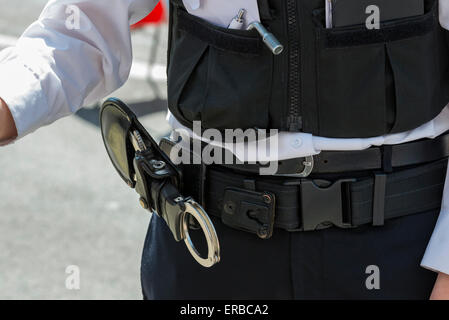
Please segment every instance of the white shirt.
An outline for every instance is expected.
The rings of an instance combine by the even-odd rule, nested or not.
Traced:
[[[139,20],[148,14],[156,4],[158,0],[52,0],[47,5],[37,21],[27,28],[15,46],[0,52],[0,96],[9,106],[17,127],[20,138],[42,126],[49,124],[62,117],[74,113],[82,106],[95,102],[113,92],[127,80],[132,62],[132,54],[129,25]],[[401,143],[427,137],[433,138],[449,129],[449,107],[446,107],[435,119],[413,130],[407,132],[363,139],[334,139],[319,137],[304,133],[280,132],[278,160],[316,154],[323,150],[360,150],[376,145]],[[449,180],[447,176],[440,216],[422,262],[423,267],[449,274]],[[80,10],[80,29],[70,29],[66,27],[67,7],[75,4]],[[440,0],[440,24],[449,30],[449,0]],[[176,129],[182,126],[169,113],[169,121]]]

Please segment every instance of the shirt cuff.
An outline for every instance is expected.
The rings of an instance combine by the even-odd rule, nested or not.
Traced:
[[[429,242],[424,256],[421,263],[421,266],[427,269],[437,272],[441,272],[449,275],[449,213],[442,210],[439,217],[435,228],[432,235],[430,242]]]
[[[449,274],[449,170],[446,175],[446,179],[443,194],[442,204],[440,214],[424,256],[421,262],[421,266],[432,271]]]
[[[18,134],[18,139],[34,131],[41,126],[47,124],[48,118],[48,106],[47,101],[40,84],[39,76],[35,74],[32,70],[18,60],[14,59],[0,63],[0,96],[8,106],[14,119]]]

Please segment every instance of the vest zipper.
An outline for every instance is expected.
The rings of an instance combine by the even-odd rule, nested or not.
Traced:
[[[301,86],[300,63],[301,59],[300,36],[297,14],[298,15],[297,0],[287,0],[287,10],[288,32],[289,63],[289,77],[288,81],[289,99],[289,104],[288,127],[289,131],[299,131],[302,127],[302,120],[300,115],[301,93]]]

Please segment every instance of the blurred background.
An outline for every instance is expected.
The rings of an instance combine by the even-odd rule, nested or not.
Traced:
[[[140,276],[140,259],[150,214],[139,207],[137,194],[126,186],[113,169],[104,148],[98,125],[98,105],[85,107],[74,116],[60,120],[51,126],[43,128],[13,145],[0,149],[0,299],[141,299]],[[162,5],[143,22],[132,29],[134,60],[130,78],[126,85],[112,95],[128,103],[153,136],[159,138],[169,133],[169,127],[165,120],[166,110],[166,77],[165,72],[167,37],[167,24]],[[0,50],[13,44],[29,24],[37,18],[47,0],[0,0]],[[80,290],[70,290],[66,288],[66,268],[72,265],[78,266],[80,271]]]

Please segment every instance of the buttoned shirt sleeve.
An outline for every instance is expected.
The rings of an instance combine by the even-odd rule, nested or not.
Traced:
[[[27,28],[14,47],[7,48],[0,53],[0,96],[9,106],[18,130],[19,138],[64,116],[74,113],[82,106],[96,101],[104,97],[122,85],[128,77],[132,62],[132,54],[129,24],[136,22],[150,12],[156,4],[158,0],[50,0],[38,19]]]

